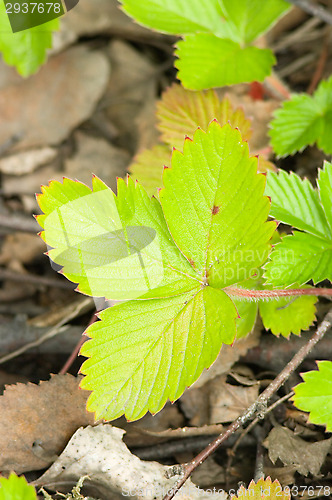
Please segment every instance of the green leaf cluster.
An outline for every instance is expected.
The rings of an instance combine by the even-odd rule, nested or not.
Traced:
[[[332,164],[325,161],[323,169],[319,170],[317,183],[318,187],[317,191],[307,179],[303,180],[295,174],[282,171],[278,173],[268,172],[265,194],[271,197],[272,201],[270,215],[278,220],[299,230],[290,235],[283,237],[281,243],[276,244],[270,260],[265,267],[265,276],[268,282],[276,286],[287,286],[297,283],[302,284],[312,280],[315,284],[327,279],[332,280]]]
[[[301,151],[309,145],[316,143],[319,148],[323,150],[326,154],[332,154],[332,143],[331,139],[332,131],[332,76],[326,81],[320,82],[316,91],[312,96],[305,94],[294,94],[290,100],[283,102],[282,107],[275,112],[275,118],[272,120],[270,134],[272,147],[278,156],[283,157]]]
[[[52,32],[59,28],[59,20],[58,18],[39,26],[14,33],[12,31],[8,16],[6,13],[5,1],[0,2],[0,51],[5,62],[10,66],[14,66],[20,75],[27,77],[36,72],[42,64],[46,61],[47,55],[47,50],[52,46]]]
[[[184,87],[197,90],[245,82],[258,81],[263,81],[270,73],[275,60],[273,53],[268,49],[260,49],[252,45],[255,39],[270,28],[274,22],[290,8],[289,4],[284,0],[270,0],[266,3],[259,0],[207,0],[203,2],[199,0],[150,0],[142,3],[135,0],[121,0],[125,12],[143,25],[165,33],[183,35],[183,39],[178,43],[176,53],[178,59],[175,65],[179,71],[178,76]]]

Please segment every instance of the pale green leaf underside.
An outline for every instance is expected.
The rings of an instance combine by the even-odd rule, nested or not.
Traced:
[[[304,382],[294,387],[293,389],[295,393],[293,400],[296,407],[303,411],[310,412],[309,422],[318,425],[325,425],[328,432],[332,431],[332,361],[318,361],[318,370],[307,372],[302,375]]]
[[[307,146],[317,142],[318,146],[327,154],[332,154],[332,144],[331,140],[332,126],[332,77],[327,81],[321,82],[317,90],[312,97],[308,95],[304,94],[293,95],[289,101],[285,101],[280,109],[275,112],[275,118],[272,120],[270,134],[272,146],[277,155],[281,157],[301,151]]]
[[[247,142],[242,142],[239,131],[233,129],[228,125],[222,127],[216,122],[212,122],[209,127],[207,133],[197,129],[193,141],[187,139],[182,153],[174,150],[172,158],[172,168],[164,170],[163,179],[165,188],[160,191],[160,198],[167,223],[173,238],[180,250],[192,264],[199,275],[206,279],[213,287],[222,288],[249,278],[266,259],[270,249],[269,241],[275,229],[274,223],[265,222],[270,208],[268,198],[263,196],[265,185],[265,176],[256,173],[257,167],[257,158],[249,158]]]
[[[233,0],[220,0],[222,11],[224,16],[231,27],[234,34],[234,40],[240,42],[249,43],[255,40],[259,35],[263,33],[275,23],[279,17],[285,13],[290,7],[289,3],[283,0],[270,0],[267,2],[262,2],[262,0]]]
[[[192,268],[179,252],[171,238],[158,200],[150,199],[142,188],[128,179],[128,185],[120,180],[118,186],[118,197],[95,177],[93,181],[94,189],[93,193],[85,186],[77,182],[53,183],[39,199],[41,208],[49,212],[46,217],[42,216],[38,220],[44,228],[43,238],[49,247],[53,247],[48,253],[52,260],[63,267],[62,272],[67,278],[78,284],[78,290],[84,294],[118,300],[137,298],[141,296],[163,297],[185,292],[197,286],[198,282]],[[82,196],[76,197],[75,188]],[[43,195],[49,204],[45,206]]]
[[[5,2],[0,2],[0,51],[5,62],[10,66],[14,66],[21,75],[26,77],[36,72],[39,68],[46,60],[47,50],[52,46],[52,31],[59,29],[59,19],[55,19],[49,22],[39,26],[19,32],[13,34],[8,17],[5,11]]]
[[[195,90],[200,90],[234,84],[256,81],[263,81],[270,73],[275,61],[273,53],[268,49],[261,49],[251,46],[243,48],[237,43],[228,39],[221,38],[209,33],[200,33],[195,35],[186,35],[182,41],[178,42],[177,46],[176,55],[179,59],[174,64],[179,69],[178,76],[184,87]]]
[[[155,413],[161,409],[169,398],[172,402],[181,396],[184,390],[196,380],[204,369],[210,366],[217,356],[223,343],[231,343],[235,336],[235,326],[236,310],[232,302],[224,292],[206,287],[192,292],[168,299],[142,301],[130,301],[105,310],[100,315],[102,321],[93,324],[86,332],[92,339],[85,343],[81,350],[81,354],[90,358],[84,362],[81,371],[86,375],[81,384],[82,388],[93,391],[88,400],[88,410],[96,412],[96,418],[115,419],[124,413],[129,420],[135,420],[141,417],[148,411]]]
[[[205,0],[203,5],[201,0],[192,0],[189,2],[186,0],[146,0],[143,2],[137,2],[137,0],[120,0],[123,6],[124,11],[138,22],[145,26],[165,33],[174,34],[178,34],[195,33],[201,31],[208,31],[218,33],[223,29],[223,23],[219,0]]]
[[[316,318],[316,310],[315,303],[317,302],[318,298],[314,296],[297,296],[299,297],[283,298],[277,300],[265,301],[259,301],[259,309],[265,329],[270,329],[274,335],[281,335],[287,338],[292,333],[296,335],[300,335],[302,330],[306,330],[312,325]],[[291,288],[298,288],[298,285],[295,285]]]
[[[270,215],[283,223],[288,224],[296,228],[324,238],[332,238],[331,229],[327,222],[326,216],[320,202],[318,193],[307,179],[302,180],[300,177],[293,173],[289,174],[282,170],[277,174],[271,171],[267,175],[265,194],[271,197],[271,204]],[[330,194],[329,204],[331,208],[332,193],[326,191],[327,198]]]
[[[332,241],[328,241],[317,237],[308,233],[303,233],[295,231],[293,235],[289,235],[283,238],[282,242],[276,245],[274,250],[271,255],[271,260],[265,266],[265,277],[267,281],[275,286],[288,286],[296,283],[303,284],[312,279],[315,284],[327,279],[332,280]]]
[[[24,477],[19,477],[14,473],[12,471],[8,478],[4,477],[0,477],[0,500],[36,500],[37,498],[35,488],[31,485],[29,485]]]

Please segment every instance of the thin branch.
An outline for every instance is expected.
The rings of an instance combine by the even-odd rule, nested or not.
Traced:
[[[326,10],[326,9],[321,6],[313,4],[310,2],[306,0],[285,0],[289,3],[295,5],[301,9],[305,12],[316,17],[320,19],[328,24],[332,24],[332,14]]]
[[[0,281],[5,280],[17,282],[22,283],[30,283],[35,285],[59,288],[68,290],[69,289],[74,289],[75,285],[73,283],[59,279],[52,278],[35,275],[29,273],[25,274],[12,271],[6,269],[0,268]]]
[[[224,443],[234,432],[240,428],[257,413],[262,419],[266,410],[266,406],[268,401],[275,392],[279,389],[302,362],[317,343],[332,326],[332,308],[325,317],[313,336],[309,340],[294,356],[290,362],[286,366],[264,391],[260,395],[254,403],[223,432],[189,463],[183,467],[184,472],[183,476],[175,488],[165,496],[163,500],[171,500],[197,467],[202,463]]]
[[[228,287],[225,290],[226,293],[234,296],[247,298],[248,300],[253,299],[273,299],[283,297],[287,297],[308,295],[321,296],[332,297],[332,288],[311,288],[289,289],[262,290],[253,290],[241,288]]]

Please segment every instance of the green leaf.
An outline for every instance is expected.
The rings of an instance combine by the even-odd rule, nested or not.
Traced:
[[[13,471],[8,478],[0,477],[0,500],[36,500],[37,496],[35,490],[33,486],[29,485],[24,477],[18,477]]]
[[[293,172],[289,174],[281,169],[278,174],[271,172],[267,173],[267,178],[265,194],[271,197],[271,206],[270,215],[282,222],[290,225],[296,228],[324,238],[331,238],[332,234],[323,209],[321,205],[319,195],[307,178],[303,180]],[[330,193],[327,188],[327,205],[331,206],[332,192]]]
[[[195,33],[199,31],[209,31],[218,33],[222,28],[223,24],[221,8],[218,0],[205,0],[203,5],[201,0],[192,0],[189,2],[186,0],[147,0],[143,2],[137,2],[137,0],[120,0],[123,6],[124,11],[142,25],[165,33],[178,34]]]
[[[307,372],[302,375],[304,382],[298,385],[293,388],[295,394],[292,398],[296,407],[304,411],[310,412],[309,422],[318,425],[322,425],[326,426],[326,431],[331,432],[332,430],[332,361],[317,361],[318,370]]]
[[[63,184],[55,181],[51,182],[49,187],[44,187],[42,195],[38,196],[39,205],[46,215],[38,216],[38,222],[45,229],[41,235],[51,250],[47,253],[53,261],[63,267],[61,272],[70,280],[79,284],[78,291],[85,294],[121,300],[145,296],[161,297],[185,292],[197,286],[197,282],[193,269],[180,253],[171,238],[159,203],[156,199],[150,200],[142,187],[128,178],[128,185],[119,179],[117,199],[109,188],[94,176],[93,183],[93,191],[81,183],[65,179]]]
[[[47,55],[47,50],[52,46],[52,31],[59,29],[59,19],[55,19],[49,22],[39,26],[19,32],[13,33],[11,27],[5,8],[5,2],[0,2],[0,30],[1,34],[0,41],[0,47],[4,60],[7,64],[16,68],[20,75],[26,77],[36,72],[42,64],[46,61]]]
[[[305,94],[295,94],[289,101],[285,101],[280,109],[275,112],[275,118],[272,120],[270,134],[272,146],[277,155],[281,157],[301,151],[307,146],[317,142],[318,146],[327,154],[332,154],[332,144],[331,140],[332,128],[332,76],[329,80],[321,82],[317,90],[312,97]]]
[[[272,205],[270,215],[307,233],[294,232],[294,234],[284,237],[281,243],[277,244],[270,257],[272,259],[265,266],[265,278],[275,286],[288,286],[298,282],[302,284],[312,279],[315,284],[327,278],[332,281],[332,164],[325,162],[324,169],[319,171],[318,182],[318,193],[307,180],[302,180],[294,173],[290,174],[280,171],[278,176],[272,172],[268,174],[265,194],[271,195]]]
[[[323,170],[319,169],[318,175],[318,179],[317,183],[319,188],[319,194],[324,212],[329,225],[332,230],[332,164],[326,161],[325,160]]]
[[[308,233],[303,233],[295,231],[293,235],[289,235],[283,238],[281,243],[277,244],[271,255],[271,260],[264,266],[267,282],[276,286],[288,286],[298,282],[301,285],[312,279],[315,284],[327,279],[332,280],[332,241],[328,241],[317,237]]]
[[[160,191],[160,199],[168,226],[175,242],[199,275],[208,280],[209,284],[219,289],[249,278],[266,259],[270,248],[269,241],[275,229],[274,223],[266,222],[269,208],[268,198],[263,197],[265,176],[257,173],[257,158],[249,158],[247,142],[242,142],[239,131],[232,129],[228,124],[223,127],[213,120],[206,133],[199,129],[195,132],[193,141],[186,139],[183,150],[183,154],[175,150],[172,157],[172,168],[164,170],[163,179],[165,188]]]
[[[249,158],[247,143],[242,141],[238,130],[212,122],[206,133],[199,129],[192,140],[186,140],[183,154],[175,150],[172,157],[172,168],[164,171],[165,188],[160,191],[162,205],[155,199],[150,199],[142,188],[129,179],[127,184],[120,180],[116,197],[108,187],[95,177],[92,191],[83,184],[65,179],[63,185],[53,181],[38,199],[44,214],[37,219],[44,228],[43,238],[53,248],[49,253],[54,260],[64,266],[64,271],[71,280],[78,279],[80,292],[114,297],[114,290],[121,296],[137,297],[137,282],[143,287],[141,277],[143,270],[151,285],[140,301],[134,300],[113,307],[101,313],[101,320],[90,327],[87,334],[92,338],[82,347],[82,354],[89,357],[81,369],[86,376],[81,386],[92,391],[88,406],[98,417],[113,419],[124,413],[131,419],[138,419],[147,411],[158,412],[169,398],[174,401],[216,358],[222,343],[232,343],[235,338],[237,311],[227,292],[228,285],[249,278],[265,260],[270,248],[269,242],[276,223],[267,221],[270,200],[264,196],[265,176],[256,174],[257,158]],[[148,230],[144,238],[132,235],[133,230]],[[119,248],[125,244],[133,251],[120,253]],[[151,240],[149,231],[155,231],[155,238]]]
[[[177,149],[182,150],[184,140],[187,135],[192,136],[195,130],[199,127],[206,131],[210,122],[215,119],[222,125],[229,123],[234,128],[239,128],[243,140],[248,141],[252,134],[251,125],[251,121],[246,118],[242,108],[233,109],[230,101],[227,97],[220,99],[214,90],[202,91],[191,91],[183,88],[181,85],[174,84],[163,93],[161,100],[157,103],[157,110],[158,128],[162,134],[161,138],[164,142]]]
[[[201,90],[209,88],[255,81],[263,81],[271,72],[272,67],[275,63],[275,59],[273,53],[268,49],[261,49],[254,47],[241,48],[240,44],[227,39],[223,39],[208,33],[201,33],[194,35],[186,35],[182,41],[178,42],[175,54],[179,59],[174,63],[179,71],[178,76],[184,87],[195,90]]]
[[[169,146],[157,144],[150,149],[146,149],[138,153],[134,159],[133,163],[130,165],[129,170],[133,179],[140,182],[149,195],[155,194],[158,188],[162,187],[162,176],[163,166],[170,166],[171,156],[171,152]]]
[[[307,330],[312,325],[316,318],[316,310],[315,303],[317,302],[318,298],[314,296],[302,296],[287,298],[281,298],[277,300],[265,301],[259,301],[259,309],[265,329],[270,329],[274,335],[281,335],[288,338],[290,334],[300,335],[302,330]],[[298,288],[298,285],[294,285],[290,288]]]
[[[211,365],[218,355],[222,343],[230,343],[234,340],[236,311],[232,302],[224,292],[207,287],[198,288],[191,293],[163,300],[132,301],[107,309],[100,314],[102,321],[93,324],[85,333],[93,339],[84,344],[80,354],[91,358],[84,362],[81,371],[86,376],[81,383],[82,388],[93,391],[88,400],[88,410],[96,412],[96,418],[114,419],[124,414],[130,421],[140,418],[147,412],[156,413],[163,407],[168,398],[172,401],[178,399],[185,389],[197,379],[203,370]]]
[[[267,2],[262,2],[262,0],[237,0],[235,3],[234,0],[220,0],[221,8],[224,16],[231,29],[234,34],[232,39],[241,43],[249,43],[255,40],[261,34],[268,30],[278,19],[282,15],[290,8],[289,3],[283,0],[270,0]]]

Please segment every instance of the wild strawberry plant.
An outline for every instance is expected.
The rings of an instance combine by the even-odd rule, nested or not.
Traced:
[[[199,129],[195,132],[193,140],[187,138],[182,153],[174,149],[171,168],[164,170],[160,201],[147,195],[143,187],[128,177],[126,182],[119,178],[117,197],[99,178],[93,177],[93,190],[78,182],[65,179],[63,184],[54,181],[37,197],[44,215],[38,216],[38,221],[43,228],[42,237],[50,248],[48,254],[53,261],[62,266],[62,274],[78,284],[78,291],[90,295],[125,301],[101,312],[99,321],[90,326],[86,333],[92,339],[84,344],[81,353],[88,358],[80,369],[85,376],[81,386],[92,391],[87,408],[95,412],[97,418],[114,419],[123,414],[130,420],[138,419],[148,411],[156,414],[168,400],[175,401],[215,360],[222,345],[232,343],[238,334],[243,337],[251,328],[258,309],[252,299],[283,298],[281,315],[274,307],[259,306],[264,321],[273,331],[287,336],[292,331],[299,333],[314,321],[314,298],[303,296],[309,293],[318,294],[316,289],[273,289],[262,282],[260,267],[267,261],[276,224],[267,220],[270,208],[269,198],[264,195],[266,176],[257,173],[257,158],[249,156],[247,143],[243,141],[239,131],[227,124],[222,127],[214,120],[205,132]]]

